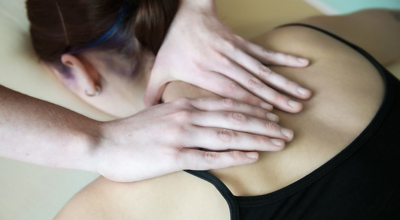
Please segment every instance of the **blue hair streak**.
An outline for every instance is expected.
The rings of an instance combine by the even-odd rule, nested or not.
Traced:
[[[79,51],[73,51],[73,53],[77,53],[77,52],[85,50],[96,46],[102,44],[107,41],[111,39],[115,34],[120,26],[125,17],[130,13],[132,8],[132,4],[126,3],[124,3],[120,9],[119,12],[116,22],[114,24],[109,30],[99,37],[88,43],[84,46],[79,49],[77,50]]]

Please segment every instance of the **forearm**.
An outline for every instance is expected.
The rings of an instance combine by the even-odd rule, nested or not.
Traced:
[[[96,144],[95,142],[97,122],[86,117],[56,105],[21,94],[0,86],[0,156],[31,163],[54,167],[96,171]]]

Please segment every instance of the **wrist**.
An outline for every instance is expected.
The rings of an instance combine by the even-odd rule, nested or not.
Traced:
[[[79,147],[76,148],[76,158],[79,158],[77,162],[77,169],[82,170],[98,173],[98,169],[100,161],[100,153],[102,150],[102,142],[101,129],[103,122],[97,121],[88,118],[82,122],[83,126],[77,129],[77,133],[76,137],[77,143],[74,145]]]
[[[112,176],[113,172],[110,165],[110,161],[117,160],[118,156],[117,149],[118,151],[118,146],[121,146],[121,132],[118,127],[120,120],[113,120],[115,121],[101,122],[96,122],[93,127],[90,134],[92,141],[93,145],[92,150],[92,159],[95,163],[94,172],[104,176]]]

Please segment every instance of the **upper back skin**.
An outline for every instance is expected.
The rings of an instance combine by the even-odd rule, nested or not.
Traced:
[[[282,188],[302,178],[332,158],[352,142],[370,122],[376,113],[382,101],[384,93],[384,85],[381,76],[371,63],[356,51],[329,36],[305,27],[293,26],[273,30],[255,39],[254,42],[269,49],[305,57],[311,59],[311,66],[303,68],[272,67],[273,70],[297,82],[313,91],[313,97],[307,101],[301,101],[304,105],[303,112],[296,114],[290,114],[275,110],[274,111],[280,118],[280,125],[293,129],[295,136],[292,142],[286,144],[285,149],[279,152],[261,152],[259,161],[250,165],[210,171],[225,183],[235,196],[250,196],[266,194]],[[222,196],[211,184],[184,172],[179,172],[168,175],[135,183],[115,183],[100,177],[76,195],[61,211],[55,219],[211,219],[229,219],[229,208]],[[184,83],[175,82],[169,84],[164,94],[164,100],[169,101],[181,97],[198,97],[214,95]]]

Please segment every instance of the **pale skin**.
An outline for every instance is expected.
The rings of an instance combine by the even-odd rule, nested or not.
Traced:
[[[227,97],[256,106],[271,110],[270,104],[287,112],[296,113],[302,109],[302,104],[281,93],[278,90],[300,99],[308,99],[311,95],[311,91],[302,87],[298,83],[289,80],[274,72],[265,65],[283,65],[295,67],[304,67],[308,65],[308,60],[290,55],[269,50],[247,41],[234,33],[220,21],[216,14],[215,1],[205,0],[195,1],[183,0],[180,7],[186,10],[180,10],[171,25],[171,30],[167,35],[164,43],[157,55],[152,72],[150,80],[148,84],[144,101],[148,105],[157,103],[161,96],[164,87],[167,82],[180,80],[205,89],[223,97]],[[188,39],[188,42],[182,42],[181,38]],[[201,42],[211,42],[206,46]],[[186,74],[191,71],[196,74]],[[200,24],[194,26],[191,24]]]
[[[296,69],[281,67],[272,68],[289,78],[295,80],[312,89],[315,97],[303,103],[306,108],[299,114],[294,115],[278,111],[273,112],[279,115],[281,124],[291,126],[298,135],[284,150],[277,152],[262,152],[258,162],[250,165],[210,171],[225,183],[235,196],[253,196],[273,192],[296,181],[325,163],[352,142],[369,123],[376,113],[382,101],[384,89],[383,82],[379,74],[369,61],[352,49],[328,36],[310,29],[301,27],[287,27],[268,32],[254,40],[257,44],[276,50],[310,57],[314,64],[305,69]],[[127,184],[119,184],[100,178],[78,193],[54,219],[229,219],[228,205],[213,186],[202,180],[183,172],[179,172],[150,180]],[[299,22],[320,27],[346,39],[365,49],[384,65],[400,58],[400,23],[391,13],[399,13],[382,10],[366,10],[358,13],[336,17],[313,17]],[[163,95],[164,101],[170,101],[183,96],[194,97],[212,96],[212,94],[184,83],[173,82],[168,85]],[[359,28],[357,32],[348,32],[355,26]],[[380,46],[374,46],[378,41]]]
[[[284,91],[298,98],[307,99],[312,93],[298,84],[270,71],[256,59],[268,63],[297,67],[306,67],[308,62],[297,57],[265,50],[237,37],[215,17],[214,1],[183,1],[177,18],[173,23],[168,38],[157,57],[145,50],[138,73],[128,76],[115,73],[103,60],[110,59],[121,69],[130,67],[129,62],[119,57],[109,57],[106,52],[91,50],[73,55],[66,54],[61,57],[63,64],[71,68],[74,78],[66,78],[49,65],[47,66],[65,86],[86,102],[111,115],[129,118],[108,122],[98,122],[55,105],[26,96],[0,86],[0,99],[2,107],[0,111],[0,156],[52,167],[77,169],[96,172],[111,180],[125,182],[136,181],[163,175],[185,169],[197,169],[204,170],[249,164],[258,160],[258,151],[280,151],[293,137],[293,131],[276,124],[278,117],[268,111],[274,105],[289,112],[299,112],[303,106],[262,83],[262,81],[279,89],[281,84],[290,84],[292,89]],[[147,84],[151,84],[146,100],[150,106],[158,99],[151,91],[162,91],[164,79],[157,80],[157,76],[162,73],[174,80],[191,81],[187,79],[204,79],[209,72],[214,72],[211,78],[220,80],[195,84],[203,88],[213,84],[217,88],[226,88],[216,93],[236,100],[218,98],[194,100],[180,100],[163,105],[158,105],[144,110],[145,104],[143,100]],[[205,66],[193,72],[187,70],[200,63],[211,63],[197,57],[188,58],[186,53],[180,54],[168,48],[176,41],[183,42],[187,41],[189,46],[193,45],[192,38],[197,42],[205,45],[212,40],[220,39],[201,52],[205,54],[211,53],[224,59],[209,66]],[[199,28],[206,34],[201,38],[193,38],[197,36],[170,37],[192,23],[180,23],[193,9],[199,10],[198,21],[208,17],[210,22],[200,23]],[[177,61],[183,56],[189,63],[183,70],[174,65],[164,65],[167,71],[159,71],[161,64],[155,64],[157,70],[149,77],[155,60],[161,62],[170,54],[174,54]],[[232,145],[225,142],[233,132],[242,138],[242,142]],[[95,93],[97,85],[103,89],[100,95],[93,97],[85,95]],[[203,136],[213,137],[214,141],[205,142]],[[230,80],[227,74],[233,74],[241,77]],[[215,30],[209,27],[219,25],[218,32],[211,36]],[[265,74],[273,76],[274,80],[264,79]],[[251,82],[252,88],[248,88],[243,82]],[[240,53],[241,59],[229,57]],[[263,71],[258,73],[251,70],[255,68]],[[215,60],[215,56],[208,56],[210,60]],[[243,125],[244,118],[250,121]],[[240,64],[247,68],[236,68]],[[224,150],[233,150],[229,152],[220,152]]]

